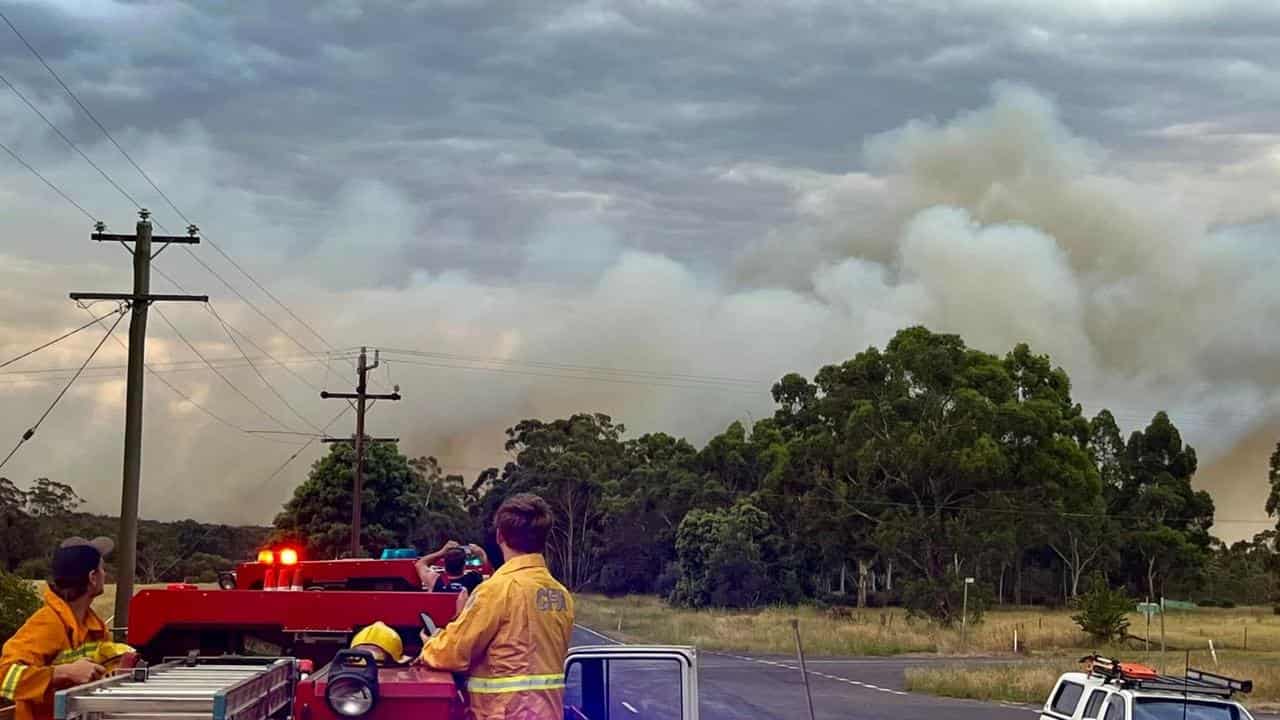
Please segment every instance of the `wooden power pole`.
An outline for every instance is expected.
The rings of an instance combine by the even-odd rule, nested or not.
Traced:
[[[368,400],[390,400],[397,401],[401,399],[397,386],[392,394],[368,394],[367,389],[367,376],[369,371],[379,366],[380,360],[376,348],[374,362],[368,365],[367,348],[362,346],[357,365],[358,382],[356,393],[334,393],[323,390],[320,394],[323,399],[337,398],[347,400],[355,400],[356,418],[356,430],[353,438],[325,438],[321,442],[353,442],[355,453],[353,469],[352,521],[351,534],[351,557],[355,558],[363,556],[360,543],[362,512],[363,466],[365,447],[368,442],[396,442],[399,438],[370,438],[365,436],[365,417]]]
[[[148,210],[140,209],[135,236],[106,234],[104,224],[99,222],[90,238],[100,242],[118,242],[133,254],[133,293],[70,293],[72,300],[113,300],[128,303],[131,311],[128,351],[126,412],[121,510],[116,550],[117,564],[116,580],[117,584],[113,626],[120,632],[127,629],[135,574],[140,480],[145,366],[145,347],[148,309],[151,302],[176,301],[207,302],[209,297],[202,295],[159,295],[150,293],[150,269],[152,259],[172,243],[195,244],[199,242],[197,226],[189,225],[187,236],[153,236]],[[160,243],[161,249],[153,253],[151,247]]]

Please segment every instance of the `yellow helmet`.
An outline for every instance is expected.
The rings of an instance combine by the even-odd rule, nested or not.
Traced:
[[[411,660],[403,654],[403,643],[399,634],[393,629],[380,620],[358,631],[351,643],[351,648],[354,649],[360,646],[371,646],[380,650],[384,657],[376,659],[381,660],[387,660],[394,663],[401,664]]]

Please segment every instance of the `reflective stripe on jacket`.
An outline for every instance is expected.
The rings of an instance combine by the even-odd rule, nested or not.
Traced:
[[[106,643],[107,633],[105,623],[90,609],[85,624],[81,625],[68,604],[47,588],[44,594],[44,604],[4,645],[0,657],[0,704],[15,703],[15,720],[44,720],[52,717],[54,688],[52,684],[53,666],[72,662],[87,657],[96,661],[100,650],[112,643]]]
[[[462,613],[424,646],[422,658],[427,665],[436,669],[468,673],[469,715],[477,720],[558,720],[563,717],[564,665],[573,628],[574,608],[572,596],[549,574],[542,554],[521,555],[505,563],[472,593]]]

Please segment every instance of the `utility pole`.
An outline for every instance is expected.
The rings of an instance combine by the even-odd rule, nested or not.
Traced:
[[[112,300],[126,302],[131,310],[128,350],[127,387],[122,492],[119,533],[116,550],[117,562],[117,590],[113,625],[118,633],[127,629],[135,574],[140,480],[145,366],[145,347],[148,309],[151,302],[164,301],[208,302],[208,295],[154,295],[150,293],[150,262],[170,244],[198,244],[198,227],[189,224],[187,236],[153,236],[149,210],[140,209],[135,236],[108,234],[104,223],[97,222],[91,239],[101,242],[118,242],[133,254],[133,293],[70,293],[71,300]],[[160,251],[152,252],[153,244],[161,244]]]
[[[362,557],[362,550],[360,544],[364,453],[367,442],[399,441],[393,438],[369,438],[365,436],[366,400],[390,400],[397,401],[401,399],[397,385],[392,394],[368,394],[367,389],[367,373],[380,365],[380,359],[376,348],[373,365],[368,364],[367,347],[361,347],[357,368],[358,380],[356,393],[334,393],[323,390],[320,394],[323,399],[335,398],[356,401],[356,430],[354,438],[350,439],[354,444],[355,454],[353,477],[351,553],[352,558]],[[348,442],[347,438],[326,438],[322,442]]]

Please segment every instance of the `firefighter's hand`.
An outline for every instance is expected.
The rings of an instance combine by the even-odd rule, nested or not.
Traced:
[[[458,547],[461,547],[460,543],[454,540],[448,540],[442,548],[442,552]]]
[[[102,666],[83,658],[74,662],[55,666],[54,671],[54,682],[60,685],[76,686],[85,684],[101,678],[106,671]]]

